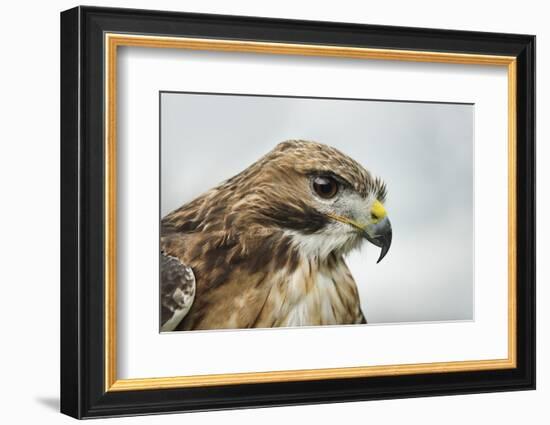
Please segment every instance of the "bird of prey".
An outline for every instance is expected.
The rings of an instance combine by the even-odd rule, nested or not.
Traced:
[[[243,171],[165,216],[161,222],[161,302],[161,331],[283,327],[366,323],[361,307],[356,284],[344,260],[344,255],[359,247],[365,240],[381,248],[379,262],[388,252],[392,238],[392,229],[384,205],[386,198],[386,185],[357,162],[333,147],[311,141],[291,140],[280,143],[271,151]]]

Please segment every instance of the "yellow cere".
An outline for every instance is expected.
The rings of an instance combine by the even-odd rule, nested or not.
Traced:
[[[371,211],[372,215],[375,217],[376,221],[377,221],[383,218],[387,215],[387,213],[382,203],[377,200],[373,203],[373,205]]]

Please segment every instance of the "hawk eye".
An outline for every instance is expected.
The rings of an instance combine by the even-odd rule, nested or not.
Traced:
[[[312,182],[313,188],[317,195],[324,199],[328,199],[333,198],[337,194],[338,190],[338,185],[337,181],[333,178],[329,176],[316,176]]]

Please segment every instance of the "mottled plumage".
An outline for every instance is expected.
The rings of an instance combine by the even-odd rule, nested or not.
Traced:
[[[162,331],[172,331],[187,314],[193,303],[196,289],[196,281],[192,269],[184,264],[177,258],[161,252],[160,261],[160,266],[161,274],[160,279],[162,284],[161,299],[161,315]]]
[[[382,258],[391,243],[391,228],[382,205],[385,201],[386,188],[380,179],[375,178],[357,162],[332,147],[308,141],[288,141],[282,143],[245,170],[164,217],[161,224],[161,248],[164,256],[177,259],[182,269],[181,273],[171,271],[172,278],[162,268],[169,266],[170,261],[161,261],[161,298],[174,289],[174,276],[180,276],[185,267],[192,268],[196,283],[194,302],[175,330],[345,324],[364,323],[365,319],[361,310],[357,287],[344,261],[344,255],[361,244],[365,238],[383,249]],[[327,193],[337,187],[336,195]]]

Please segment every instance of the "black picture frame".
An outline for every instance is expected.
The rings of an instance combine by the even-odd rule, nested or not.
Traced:
[[[535,389],[535,37],[531,35],[474,32],[246,17],[90,7],[78,7],[61,12],[61,412],[76,418],[82,418],[320,403]],[[511,369],[287,382],[131,391],[105,392],[104,289],[105,251],[104,184],[105,180],[104,147],[104,36],[106,32],[129,33],[289,43],[514,56],[517,62],[517,247],[517,367]]]

